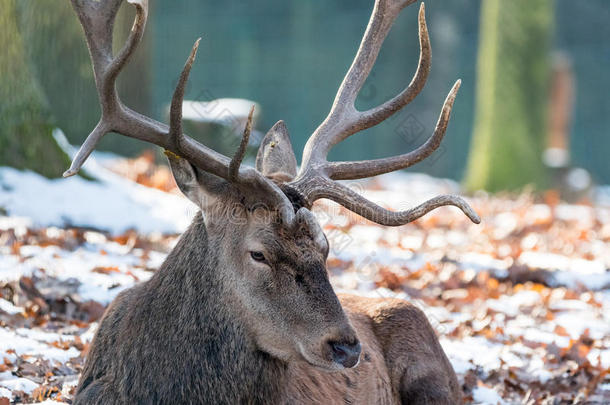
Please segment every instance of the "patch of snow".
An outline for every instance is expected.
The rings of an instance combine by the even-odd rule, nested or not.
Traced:
[[[21,231],[25,231],[29,226],[31,228],[32,222],[29,218],[14,216],[0,216],[0,230],[5,231],[9,229],[13,229],[17,232]]]
[[[32,272],[36,269],[24,263],[21,263],[17,256],[7,255],[0,255],[0,281],[11,281],[17,279],[21,276],[28,276],[32,274]]]
[[[553,332],[549,331],[544,331],[540,329],[532,328],[528,328],[524,330],[520,328],[511,328],[512,334],[513,336],[517,336],[522,335],[524,339],[533,342],[538,342],[542,343],[549,344],[553,343],[559,347],[568,347],[570,343],[570,338],[566,336],[561,336]]]
[[[50,343],[56,341],[73,341],[75,337],[72,335],[61,334],[50,332],[43,331],[35,329],[19,328],[14,331],[20,336],[33,339],[40,342],[45,342]]]
[[[446,236],[444,232],[436,231],[431,231],[427,237],[426,240],[426,245],[430,248],[435,249],[439,249],[445,247],[447,244],[447,240]]]
[[[55,246],[42,247],[25,245],[20,248],[20,254],[25,257],[29,257],[22,262],[15,256],[0,256],[0,280],[8,281],[17,279],[21,276],[28,276],[36,272],[36,269],[44,269],[46,276],[52,276],[65,281],[72,279],[80,281],[78,292],[82,301],[92,300],[105,304],[110,303],[121,291],[135,285],[136,279],[132,276],[137,274],[138,281],[144,281],[152,276],[152,272],[132,271],[130,276],[127,272],[134,266],[143,264],[142,258],[128,253],[125,247],[113,242],[107,242],[96,244],[88,243],[73,251],[67,251]],[[104,274],[91,271],[99,267],[111,267],[117,270]]]
[[[25,337],[3,327],[0,330],[0,353],[4,353],[8,350],[14,350],[17,355],[21,355],[40,356],[51,361],[57,361],[64,363],[73,358],[79,356],[80,352],[75,348],[71,346],[68,350],[64,350],[54,347],[30,337]],[[13,362],[15,359],[15,355],[5,354]]]
[[[92,341],[95,334],[99,325],[98,324],[97,322],[93,322],[85,332],[80,335],[81,340],[85,343],[90,342]]]
[[[572,287],[576,287],[580,284],[592,290],[598,290],[610,286],[610,272],[606,270],[606,265],[602,262],[598,260],[589,260],[578,258],[571,258],[561,255],[552,253],[529,251],[524,251],[518,258],[519,262],[526,265],[531,268],[538,268],[552,271],[554,280],[557,284]]]
[[[73,226],[88,227],[108,231],[118,235],[129,229],[136,229],[144,234],[156,231],[167,233],[176,233],[184,231],[197,209],[185,198],[142,186],[113,174],[103,168],[94,170],[100,175],[97,181],[89,181],[77,176],[66,179],[48,179],[35,173],[6,167],[0,167],[0,204],[11,216],[24,217],[36,226]]]
[[[510,212],[505,212],[503,213],[497,214],[493,220],[494,228],[493,237],[497,240],[502,240],[509,236],[518,226],[518,218],[514,213]]]
[[[535,204],[525,213],[524,218],[525,222],[529,225],[535,225],[541,222],[550,222],[552,219],[552,210],[548,205],[544,204]]]
[[[559,204],[555,209],[555,215],[558,219],[566,221],[574,221],[582,224],[588,227],[593,221],[594,216],[592,208],[584,205],[579,205]]]
[[[598,273],[586,273],[567,271],[559,271],[554,274],[556,281],[561,285],[575,287],[579,285],[583,285],[591,290],[597,290],[610,287],[610,272]],[[585,260],[581,261],[585,263]]]
[[[562,300],[550,303],[549,306],[550,309],[558,311],[575,310],[589,311],[593,310],[591,306],[585,302],[579,300],[573,299],[562,299]]]
[[[23,391],[28,394],[31,394],[34,389],[38,388],[39,384],[36,383],[26,378],[15,377],[8,379],[4,380],[0,380],[0,387],[3,387],[13,391]]]
[[[482,367],[484,370],[489,371],[500,368],[501,364],[500,358],[502,351],[506,349],[503,344],[493,343],[482,337],[466,337],[459,341],[442,338],[440,342],[450,361],[457,373],[463,373],[478,366]]]
[[[499,260],[487,254],[475,253],[469,253],[464,254],[458,259],[460,268],[465,269],[471,269],[477,272],[490,270],[498,277],[505,277],[509,275],[507,270],[510,264],[510,260]]]
[[[0,398],[8,398],[10,401],[12,398],[12,392],[6,388],[0,387]]]
[[[490,388],[484,387],[476,387],[473,391],[473,398],[476,404],[487,405],[502,405],[507,404],[496,391]]]
[[[532,357],[529,363],[527,368],[527,372],[539,380],[542,384],[546,384],[553,376],[551,372],[545,369],[545,364],[543,359],[539,357]]]
[[[18,314],[23,312],[23,308],[18,307],[14,305],[10,302],[2,298],[0,298],[0,311],[3,311],[11,315],[13,315]]]
[[[563,312],[556,315],[555,322],[565,328],[567,332],[573,339],[577,339],[588,329],[590,337],[594,339],[602,339],[610,335],[610,323],[608,317],[610,314],[606,316],[606,322],[600,322],[599,315],[592,311],[573,311],[569,312]]]
[[[65,405],[65,402],[59,402],[51,400],[46,400],[42,402],[38,402],[32,404],[34,405]]]
[[[511,316],[517,316],[521,307],[528,307],[536,305],[541,302],[541,296],[537,292],[524,290],[510,296],[506,295],[502,295],[499,299],[487,299],[487,305],[493,310],[504,313]]]
[[[430,198],[435,195],[439,194],[454,193],[459,192],[460,188],[459,184],[453,180],[437,178],[423,173],[399,172],[393,172],[375,177],[375,181],[379,183],[383,189],[391,191],[400,196],[410,195],[419,198]],[[405,184],[408,184],[409,188],[404,188]],[[408,194],[405,190],[409,190]]]
[[[610,350],[602,350],[595,348],[588,353],[587,358],[591,364],[595,365],[600,366],[605,369],[610,369]]]

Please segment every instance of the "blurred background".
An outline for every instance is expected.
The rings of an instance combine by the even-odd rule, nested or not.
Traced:
[[[403,227],[380,227],[326,200],[313,208],[332,246],[327,264],[333,288],[358,294],[406,299],[420,307],[433,325],[459,378],[466,404],[610,404],[610,75],[610,2],[606,0],[428,0],[425,5],[433,56],[428,84],[411,104],[378,126],[351,137],[331,150],[331,160],[360,160],[394,155],[416,149],[433,133],[444,99],[457,78],[463,79],[445,138],[439,149],[407,173],[394,173],[349,185],[367,198],[392,210],[404,210],[440,194],[464,194],[484,221],[475,226],[456,208],[440,208]],[[198,209],[180,195],[158,147],[114,134],[106,135],[78,177],[60,178],[70,163],[69,155],[82,143],[101,116],[84,35],[68,0],[0,0],[0,405],[11,403],[55,404],[70,401],[90,343],[105,307],[123,290],[152,277]],[[176,81],[195,39],[203,37],[183,106],[185,132],[226,155],[235,153],[251,104],[257,105],[248,158],[251,164],[262,136],[281,118],[288,125],[298,160],[306,140],[328,113],[339,86],[357,50],[375,1],[371,0],[285,0],[171,1],[149,0],[151,8],[143,42],[119,78],[118,89],[125,104],[164,123]],[[403,11],[386,40],[378,60],[356,103],[360,110],[377,106],[407,87],[416,69],[419,55],[416,3]],[[122,47],[133,23],[134,11],[125,1],[115,23],[115,49]]]
[[[425,4],[433,51],[432,69],[426,88],[412,104],[381,125],[354,136],[333,150],[330,158],[348,160],[383,157],[416,148],[432,133],[445,96],[456,79],[463,80],[447,135],[440,150],[413,170],[462,181],[471,190],[518,190],[530,183],[540,189],[565,188],[564,196],[578,200],[593,182],[609,185],[610,105],[607,95],[610,85],[610,51],[609,38],[610,4],[605,0],[572,1],[568,0],[504,1],[457,0],[449,2],[432,0]],[[210,2],[191,0],[167,2],[151,0],[151,11],[145,39],[132,62],[120,78],[120,93],[128,106],[165,122],[167,109],[177,77],[195,39],[203,37],[186,98],[200,103],[234,97],[258,103],[257,128],[263,133],[281,118],[287,122],[298,157],[309,135],[326,116],[337,89],[356,52],[374,3],[370,0],[284,1],[277,0]],[[73,145],[80,145],[100,117],[84,36],[67,0],[2,0],[0,43],[3,54],[0,65],[0,165],[30,168],[53,178],[65,169],[65,159],[54,159],[46,142],[32,140],[39,136],[50,138],[50,128],[59,127]],[[363,109],[378,105],[408,85],[418,61],[417,4],[403,11],[384,45],[378,61],[356,104]],[[200,117],[190,115],[189,133],[225,153],[231,153],[235,143],[218,143],[218,125],[202,125],[202,121],[227,124],[210,116]],[[151,146],[119,136],[106,136],[99,148],[131,157]],[[125,3],[115,25],[115,45],[120,48],[133,22],[133,11]],[[229,104],[229,117],[244,115],[238,104]]]

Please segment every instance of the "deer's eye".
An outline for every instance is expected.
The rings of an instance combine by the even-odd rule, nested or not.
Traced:
[[[250,254],[253,260],[257,261],[258,262],[266,262],[266,260],[265,256],[262,252],[256,251],[251,251]]]

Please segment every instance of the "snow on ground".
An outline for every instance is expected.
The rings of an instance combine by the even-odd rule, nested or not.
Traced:
[[[610,403],[610,381],[603,375],[610,370],[610,207],[545,203],[527,195],[514,198],[481,195],[471,201],[483,219],[482,225],[471,224],[456,208],[441,208],[414,223],[398,228],[379,227],[327,201],[314,208],[333,247],[328,261],[331,280],[337,289],[368,296],[397,297],[411,301],[426,313],[460,379],[468,403],[483,404],[543,403],[555,399],[573,403],[587,396],[589,403]],[[7,397],[16,403],[61,403],[71,397],[86,350],[105,306],[121,291],[150,278],[195,212],[182,197],[138,185],[93,163],[97,183],[79,178],[48,180],[34,174],[0,167],[0,206],[6,215],[0,217],[0,362],[0,398]],[[388,208],[405,209],[435,195],[460,191],[454,182],[417,175],[395,174],[352,186]]]
[[[196,211],[195,206],[180,196],[145,187],[115,174],[99,164],[95,157],[100,156],[104,160],[105,153],[95,153],[87,161],[83,170],[87,173],[95,174],[96,181],[89,181],[79,176],[49,180],[35,173],[19,171],[9,167],[0,167],[0,206],[12,217],[23,217],[29,219],[34,226],[70,226],[87,227],[119,234],[133,228],[144,233],[160,232],[165,233],[178,233],[186,229]]]

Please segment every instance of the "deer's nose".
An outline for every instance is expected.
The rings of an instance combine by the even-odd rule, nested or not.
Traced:
[[[360,341],[356,340],[352,343],[346,342],[328,342],[331,348],[331,352],[332,360],[336,363],[340,364],[346,368],[352,368],[358,364],[359,358],[361,351],[361,346]]]

